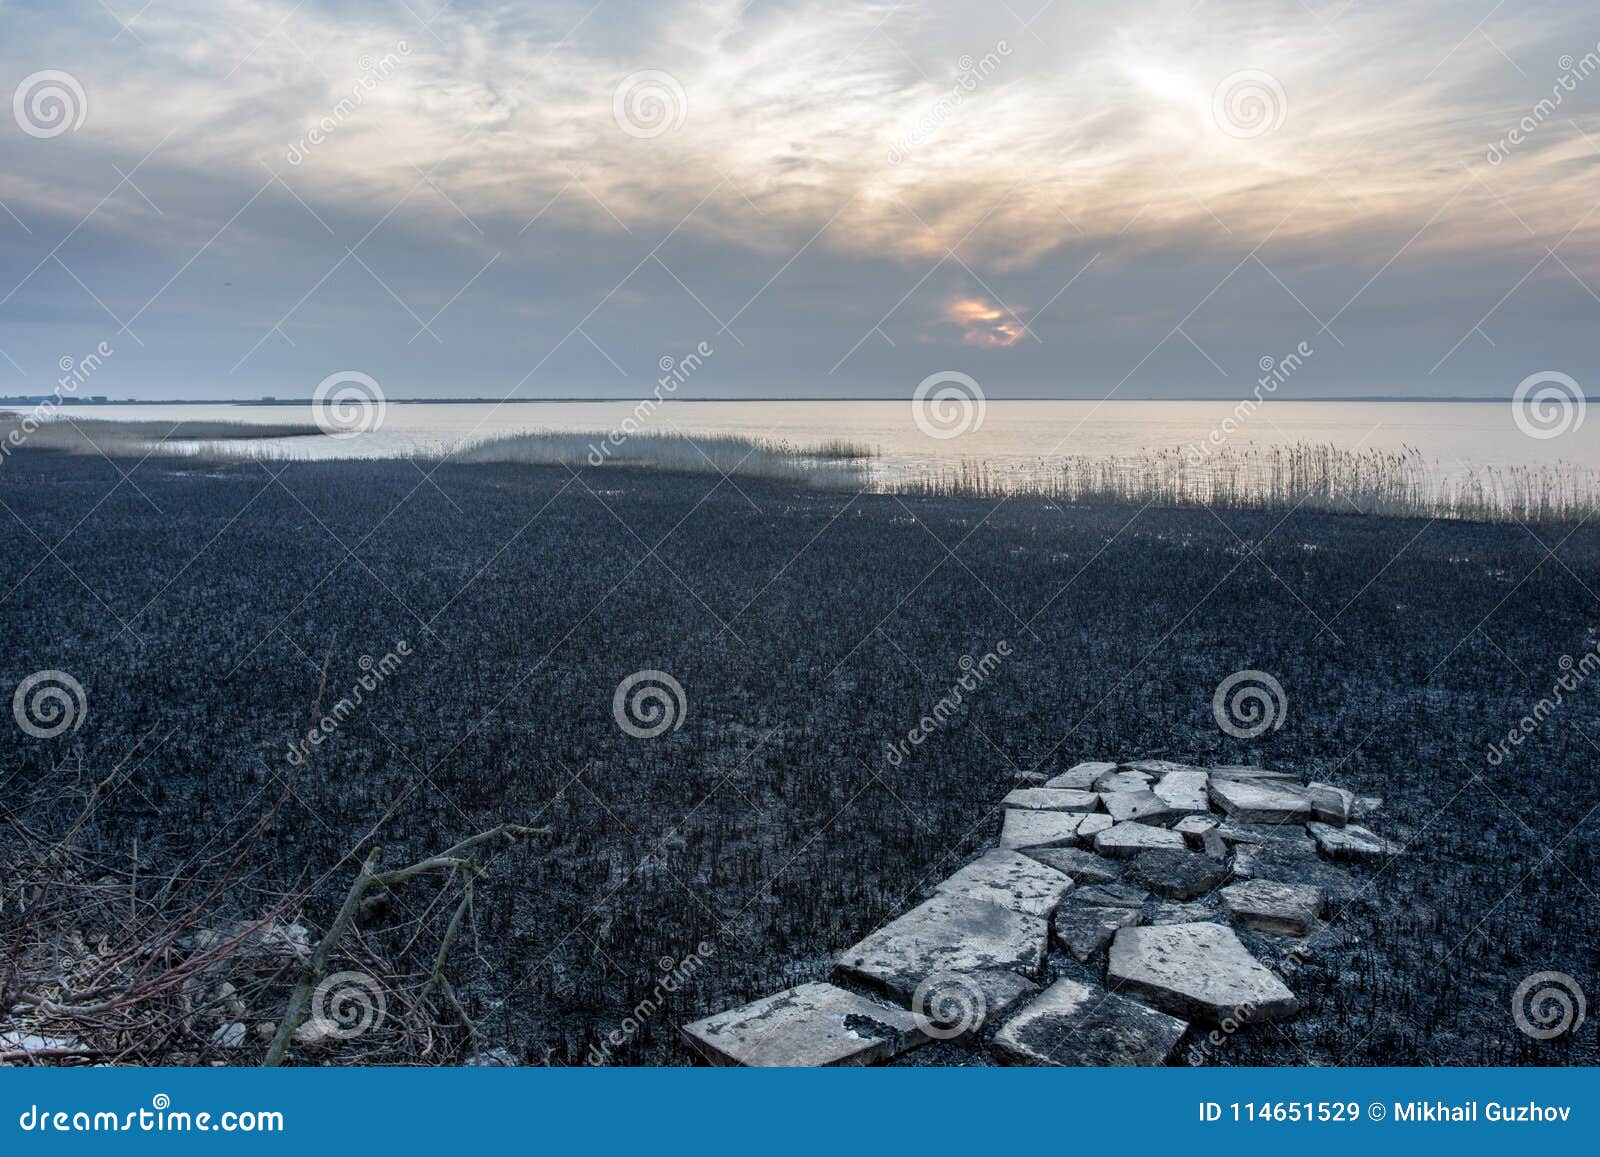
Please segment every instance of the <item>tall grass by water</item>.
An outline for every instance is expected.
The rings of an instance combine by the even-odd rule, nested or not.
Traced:
[[[174,421],[152,420],[127,421],[83,418],[60,412],[46,418],[9,411],[0,411],[0,445],[9,449],[27,448],[75,453],[102,453],[112,457],[148,454],[154,452],[184,453],[193,442],[232,443],[320,435],[324,431],[310,423],[258,423],[221,420],[203,421]]]
[[[1031,476],[1001,478],[981,460],[967,460],[950,470],[932,471],[901,481],[894,489],[929,496],[1031,496],[1084,505],[1109,502],[1168,507],[1207,507],[1229,509],[1285,509],[1481,521],[1578,522],[1600,508],[1600,472],[1574,465],[1532,466],[1461,465],[1448,472],[1413,448],[1396,451],[1343,449],[1331,445],[1302,443],[1289,446],[1225,448],[1200,459],[1175,449],[1131,458],[1072,456]]]

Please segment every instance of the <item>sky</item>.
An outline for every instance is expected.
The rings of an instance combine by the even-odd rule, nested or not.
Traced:
[[[67,366],[95,365],[77,392],[144,399],[306,397],[331,373],[367,373],[392,397],[642,397],[657,388],[664,359],[710,349],[675,397],[907,397],[930,373],[967,373],[992,397],[1240,398],[1257,385],[1263,364],[1305,349],[1278,397],[1507,395],[1531,373],[1600,376],[1600,12],[1590,3],[1179,0],[1175,3],[583,0],[525,5],[439,0],[106,0],[0,3],[0,92],[14,96],[0,123],[0,395],[51,393]]]

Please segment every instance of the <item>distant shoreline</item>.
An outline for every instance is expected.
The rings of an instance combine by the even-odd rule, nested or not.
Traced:
[[[252,407],[311,407],[313,399],[261,399],[178,398],[174,399],[108,399],[104,401],[71,400],[61,404],[76,411],[135,405],[210,405]],[[653,399],[645,395],[636,397],[470,398],[431,397],[427,398],[386,398],[387,405],[446,405],[563,404],[632,403]],[[1463,396],[1411,397],[1388,395],[1358,395],[1345,397],[1325,396],[1274,399],[1282,402],[1408,404],[1512,404],[1511,396]],[[909,402],[909,396],[781,397],[736,397],[672,398],[660,401],[662,406],[689,403],[799,403],[836,404],[842,402]],[[1180,397],[1164,398],[1116,398],[1118,402],[1162,403],[1191,402],[1238,403],[1239,397]],[[0,397],[0,408],[60,401],[54,395]],[[1102,402],[1114,400],[1105,398],[989,398],[987,402]]]

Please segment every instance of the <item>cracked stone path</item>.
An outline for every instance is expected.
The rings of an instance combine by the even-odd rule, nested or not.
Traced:
[[[1162,760],[1090,761],[1008,793],[997,845],[934,886],[928,898],[837,955],[831,982],[804,983],[681,1027],[684,1042],[712,1064],[766,1066],[880,1064],[933,1041],[945,1041],[1007,1065],[1157,1065],[1171,1062],[1187,1037],[1235,1025],[1292,1018],[1301,1005],[1283,977],[1257,959],[1233,929],[1294,941],[1317,934],[1331,901],[1350,895],[1354,884],[1342,864],[1386,860],[1404,849],[1357,822],[1378,810],[1382,802],[1287,772],[1240,765],[1204,768]]]

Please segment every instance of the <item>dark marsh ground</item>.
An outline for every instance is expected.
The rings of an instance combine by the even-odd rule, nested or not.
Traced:
[[[1155,757],[1289,767],[1387,801],[1373,826],[1413,843],[1347,916],[1348,938],[1295,982],[1308,1010],[1296,1023],[1244,1030],[1215,1053],[1221,1064],[1540,1064],[1600,1062],[1599,1014],[1560,1042],[1533,1042],[1512,1025],[1509,994],[1529,972],[1560,970],[1600,993],[1600,687],[1581,686],[1497,767],[1484,754],[1600,638],[1600,530],[1300,514],[1190,511],[820,492],[743,480],[508,465],[305,463],[130,462],[22,451],[0,466],[0,678],[6,690],[37,669],[71,672],[88,697],[81,729],[47,741],[8,728],[0,749],[0,797],[10,804],[71,769],[120,769],[85,832],[105,871],[159,880],[249,824],[289,785],[290,797],[206,918],[249,917],[340,865],[297,909],[312,928],[326,925],[355,868],[349,853],[381,843],[388,863],[419,857],[500,821],[549,825],[551,834],[496,856],[478,887],[473,931],[451,958],[452,978],[487,1039],[522,1063],[578,1063],[700,941],[716,950],[613,1057],[620,1064],[688,1063],[674,1025],[827,972],[832,955],[904,908],[996,835],[1000,799],[1024,770],[1053,774],[1082,759]],[[353,963],[409,962],[435,945],[453,904],[428,883],[402,889],[364,922]],[[1284,726],[1252,742],[1224,736],[1210,713],[1213,688],[1244,667],[1272,672],[1288,694]],[[683,726],[651,741],[625,735],[611,715],[618,680],[644,667],[670,671],[687,693]],[[402,639],[413,652],[299,770],[284,755],[307,726],[326,662],[325,706]],[[1004,640],[1011,654],[953,718],[895,767],[884,756],[976,660]],[[408,1060],[378,1033],[352,1061]],[[435,1061],[465,1048],[445,1030]],[[257,1061],[254,1041],[231,1060]]]

